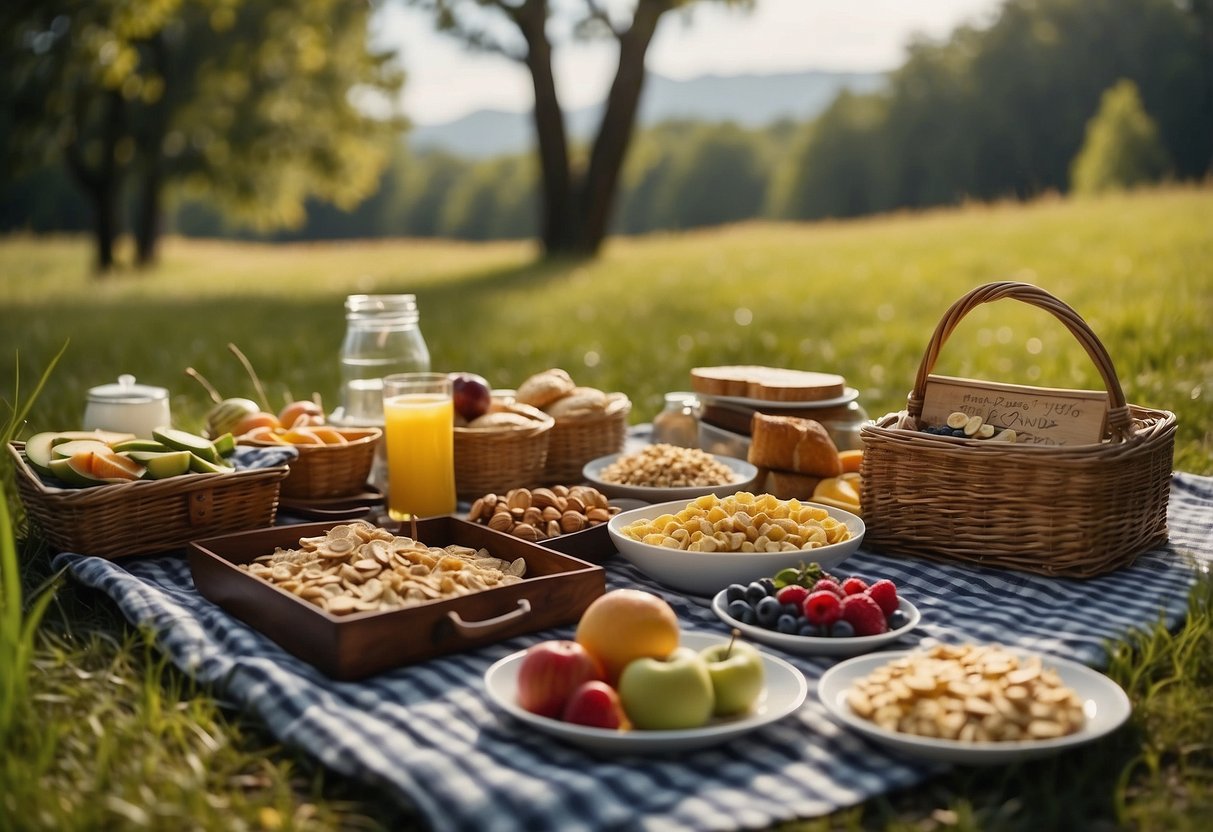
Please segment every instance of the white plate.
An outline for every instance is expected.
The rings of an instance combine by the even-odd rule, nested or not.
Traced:
[[[847,525],[851,536],[848,540],[815,549],[776,553],[702,552],[687,551],[646,544],[623,535],[620,529],[637,520],[651,520],[665,513],[675,513],[685,508],[688,501],[672,501],[616,514],[608,523],[608,533],[621,556],[651,578],[678,590],[709,597],[732,583],[745,583],[775,574],[782,569],[813,561],[828,571],[854,553],[861,544],[866,528],[861,518],[842,509],[816,504],[834,518]]]
[[[724,406],[738,406],[746,408],[755,408],[763,410],[794,409],[813,409],[834,407],[847,404],[857,399],[859,394],[857,388],[845,387],[842,395],[834,398],[810,401],[773,401],[743,397],[725,396],[706,394],[696,394],[702,403],[717,404]]]
[[[897,640],[911,632],[921,619],[920,611],[902,596],[898,597],[900,610],[908,617],[908,623],[899,629],[876,635],[845,638],[815,637],[784,634],[755,625],[742,623],[727,613],[726,590],[722,590],[713,598],[712,609],[723,622],[740,630],[745,637],[752,641],[764,643],[796,655],[816,655],[849,656],[865,653]]]
[[[1082,729],[1071,735],[1054,739],[996,742],[970,742],[922,737],[884,729],[854,713],[846,702],[846,694],[852,684],[880,666],[912,652],[896,651],[852,658],[835,665],[824,674],[818,684],[818,691],[824,705],[836,720],[877,742],[911,755],[947,762],[974,764],[1000,764],[1049,755],[1098,739],[1119,727],[1129,717],[1131,705],[1124,691],[1108,677],[1079,663],[1045,656],[1041,657],[1042,662],[1056,671],[1064,684],[1074,690],[1082,701],[1086,721]],[[1015,650],[1022,657],[1033,655],[1025,651]]]
[[[516,702],[517,672],[525,651],[519,651],[496,662],[486,671],[484,682],[489,696],[494,705],[528,726],[576,745],[599,751],[622,753],[672,752],[704,747],[726,741],[781,719],[799,708],[807,696],[807,683],[800,671],[786,662],[761,651],[766,679],[765,694],[753,712],[742,716],[714,720],[702,728],[669,731],[645,730],[620,731],[576,725],[537,715],[524,710]],[[696,650],[727,641],[727,636],[698,633],[682,633],[681,644]]]
[[[652,487],[625,485],[603,481],[600,477],[601,471],[629,452],[609,455],[591,461],[583,467],[583,478],[609,498],[619,497],[641,500],[647,503],[667,502],[677,500],[690,500],[709,493],[724,496],[751,489],[758,475],[757,468],[747,461],[727,456],[712,455],[715,459],[733,472],[732,480],[724,484],[708,486],[673,487]]]

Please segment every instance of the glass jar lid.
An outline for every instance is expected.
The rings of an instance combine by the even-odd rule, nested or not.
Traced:
[[[348,320],[398,320],[404,323],[416,324],[419,318],[419,313],[414,294],[388,294],[378,295],[356,294],[347,296],[345,304]]]
[[[118,377],[118,382],[90,388],[88,392],[88,401],[102,403],[126,403],[133,404],[167,400],[168,392],[166,388],[137,384],[135,376],[128,374],[123,374]]]

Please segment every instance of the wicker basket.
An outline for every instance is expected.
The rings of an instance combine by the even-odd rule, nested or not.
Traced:
[[[190,474],[159,480],[143,480],[82,488],[48,488],[22,455],[24,443],[11,443],[8,448],[15,461],[16,483],[27,514],[47,541],[58,550],[109,558],[146,554],[180,548],[195,539],[273,525],[277,511],[280,485],[289,471],[285,465],[217,474]]]
[[[586,463],[603,456],[624,451],[631,401],[619,394],[609,401],[603,414],[594,416],[556,419],[551,435],[547,463],[543,475],[543,482],[550,484],[574,484],[584,481],[583,470]]]
[[[555,423],[552,417],[535,408],[519,403],[496,401],[493,406],[494,411],[516,413],[533,421],[531,426],[506,426],[494,429],[473,429],[458,427],[454,429],[454,456],[456,489],[458,498],[472,500],[488,493],[505,492],[514,487],[533,487],[540,483],[549,451],[549,437]]]
[[[347,444],[295,445],[299,453],[298,458],[290,463],[290,471],[281,488],[283,498],[302,499],[316,499],[344,497],[362,493],[369,478],[377,447],[382,437],[382,430],[374,427],[364,428],[340,428],[335,430],[347,439]],[[276,443],[259,440],[241,440],[242,443],[263,447],[273,447]]]
[[[1176,421],[1174,414],[1126,404],[1116,372],[1103,345],[1073,309],[1040,288],[1023,283],[999,282],[978,287],[954,303],[937,326],[922,360],[906,409],[860,429],[865,448],[862,468],[865,545],[888,551],[1058,576],[1091,577],[1131,564],[1138,554],[1164,541]],[[1029,446],[928,435],[917,430],[926,381],[944,343],[961,319],[976,306],[1004,298],[1014,299],[1049,311],[1077,338],[1097,367],[1108,393],[1107,438],[1103,443],[1068,446]]]

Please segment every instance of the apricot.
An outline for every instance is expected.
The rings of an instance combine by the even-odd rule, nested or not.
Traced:
[[[322,409],[314,402],[309,400],[298,400],[290,403],[284,407],[277,417],[281,426],[288,429],[323,424],[324,416]]]
[[[326,444],[342,445],[348,444],[348,440],[337,429],[321,425],[308,428],[308,430]]]
[[[668,603],[655,594],[635,589],[620,589],[608,592],[593,601],[582,615],[575,634],[575,640],[600,662],[610,683],[615,684],[624,668],[636,658],[666,659],[679,645],[679,624],[675,613]]]
[[[280,429],[264,425],[254,428],[241,436],[244,438],[255,441],[272,442],[280,444],[289,444],[284,440],[280,434]]]
[[[262,410],[244,417],[233,426],[230,432],[236,436],[241,436],[249,433],[256,428],[262,427],[275,428],[281,427],[278,417]]]
[[[326,444],[312,429],[305,427],[296,427],[282,434],[281,437],[287,443],[299,445],[321,445]]]
[[[106,479],[113,479],[136,480],[141,478],[146,470],[144,466],[129,458],[111,450],[98,450],[91,453],[91,472],[94,477]]]

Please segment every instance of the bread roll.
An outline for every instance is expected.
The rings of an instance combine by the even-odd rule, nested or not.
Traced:
[[[837,448],[824,427],[816,421],[802,418],[754,413],[751,424],[752,438],[748,455],[749,461],[757,467],[799,473],[823,478],[837,476],[842,472]]]
[[[518,402],[542,409],[575,390],[575,383],[564,369],[554,368],[533,375],[525,380],[517,389],[515,397]]]
[[[565,395],[543,408],[547,413],[555,418],[575,418],[601,414],[605,411],[607,400],[606,394],[602,391],[595,388],[583,387],[577,387]]]

